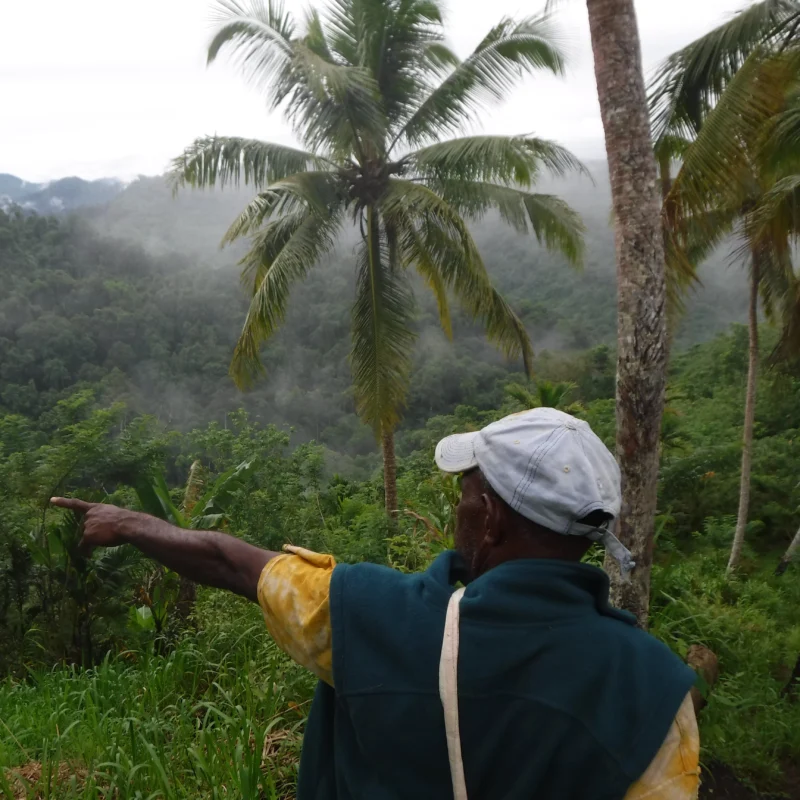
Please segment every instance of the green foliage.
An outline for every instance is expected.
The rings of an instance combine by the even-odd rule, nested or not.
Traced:
[[[56,481],[61,492],[149,507],[184,525],[220,513],[227,530],[269,550],[290,543],[334,554],[339,561],[387,563],[403,571],[420,570],[452,543],[459,481],[432,468],[435,442],[453,432],[478,429],[517,407],[504,389],[523,378],[491,372],[471,389],[486,408],[461,405],[398,437],[400,518],[391,526],[383,510],[383,483],[376,471],[367,480],[325,475],[325,460],[343,460],[316,445],[294,445],[289,434],[240,412],[185,434],[166,435],[149,419],[129,418],[124,409],[94,410],[91,394],[78,394],[35,421],[11,413],[0,418],[0,477],[3,535],[0,556],[0,633],[11,646],[3,652],[0,716],[14,737],[0,737],[0,767],[28,769],[40,786],[62,769],[57,797],[134,796],[145,787],[168,786],[172,797],[220,797],[220,786],[233,786],[241,796],[291,796],[311,679],[279,654],[265,636],[258,611],[218,592],[200,593],[189,637],[177,611],[177,582],[124,548],[83,559],[76,551],[78,531],[74,518],[42,510]],[[782,693],[800,648],[794,609],[799,599],[793,568],[783,578],[771,575],[797,528],[800,503],[798,432],[800,380],[793,366],[767,371],[760,380],[753,472],[753,513],[741,572],[732,583],[724,577],[724,560],[733,532],[738,489],[741,413],[747,364],[747,330],[738,329],[674,358],[663,434],[652,629],[682,656],[691,644],[707,644],[721,657],[722,677],[700,719],[705,761],[720,760],[764,788],[779,787],[781,764],[800,757],[796,708]],[[543,357],[537,389],[552,399],[581,403],[581,414],[609,445],[614,442],[613,354],[601,345],[587,353]],[[764,330],[763,347],[769,352],[778,334]],[[599,565],[603,554],[595,549],[587,560]],[[43,777],[30,768],[41,761]]]
[[[311,677],[281,654],[267,635],[257,610],[232,597],[217,594],[202,596],[197,611],[198,631],[163,657],[149,649],[133,650],[105,659],[92,671],[36,669],[22,682],[7,682],[0,693],[0,715],[5,733],[0,739],[0,776],[4,771],[7,785],[24,786],[30,797],[40,796],[50,786],[48,797],[93,798],[110,794],[122,798],[150,797],[155,790],[171,798],[288,797],[295,782],[302,724],[307,713],[313,684]],[[14,776],[32,765],[42,767],[28,783]]]
[[[735,516],[721,525],[727,536],[718,538],[719,522],[709,521],[695,548],[669,555],[654,569],[651,616],[653,632],[684,657],[690,644],[701,644],[710,648],[720,659],[720,680],[708,696],[709,704],[700,717],[702,742],[706,763],[711,759],[734,766],[739,775],[750,777],[762,791],[782,787],[783,765],[794,762],[800,749],[800,705],[790,702],[783,692],[800,648],[800,628],[795,610],[800,599],[800,584],[771,576],[770,564],[748,558],[744,576],[732,582],[725,577],[727,547],[735,526]]]
[[[582,408],[578,403],[568,404],[567,399],[578,388],[575,383],[567,382],[560,382],[554,383],[550,381],[541,380],[536,382],[532,389],[516,383],[512,383],[506,386],[506,392],[509,397],[516,405],[519,411],[543,407],[548,408],[555,408],[574,415],[579,414]]]

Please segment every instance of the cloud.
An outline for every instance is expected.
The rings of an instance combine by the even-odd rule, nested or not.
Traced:
[[[4,125],[0,126],[0,170],[34,181],[76,175],[89,179],[159,174],[196,137],[213,133],[242,135],[291,143],[294,135],[278,115],[268,113],[263,95],[246,85],[233,67],[223,61],[206,70],[204,50],[210,37],[211,4],[196,0],[140,0],[133,14],[131,5],[100,0],[40,0],[36,3],[6,3],[0,33],[0,84],[3,88]],[[533,133],[565,143],[584,158],[597,158],[605,153],[596,97],[585,2],[564,3],[557,19],[572,60],[568,76],[564,81],[542,75],[529,80],[509,97],[508,102],[485,115],[485,129],[491,133]],[[709,29],[741,6],[744,0],[673,0],[668,4],[637,0],[645,66],[650,70],[669,53]],[[544,0],[451,0],[447,29],[456,51],[464,56],[503,15],[521,16],[541,10]],[[301,3],[295,0],[288,6],[299,15]]]

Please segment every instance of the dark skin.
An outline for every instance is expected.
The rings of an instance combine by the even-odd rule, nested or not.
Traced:
[[[519,559],[552,559],[579,562],[591,545],[590,541],[582,537],[561,535],[548,530],[523,517],[511,509],[487,484],[480,470],[476,469],[462,475],[462,495],[456,510],[455,546],[464,558],[472,578],[477,578],[502,563]]]
[[[227,590],[256,602],[258,582],[264,566],[279,554],[253,546],[236,537],[214,531],[185,531],[157,518],[111,505],[90,503],[71,498],[52,498],[52,504],[83,516],[82,552],[88,556],[96,547],[114,547],[130,543],[149,557],[196,583]],[[591,544],[581,537],[563,536],[549,531],[517,514],[490,489],[478,469],[463,475],[461,497],[456,514],[455,543],[474,579],[502,563],[518,559],[553,559],[579,562]]]
[[[146,555],[196,583],[227,590],[256,602],[258,581],[264,566],[279,553],[258,548],[230,535],[211,531],[186,531],[154,517],[105,504],[92,504],[77,499],[52,498],[52,504],[83,516],[83,535],[80,545],[82,553],[89,555],[96,547],[113,547],[131,543]]]

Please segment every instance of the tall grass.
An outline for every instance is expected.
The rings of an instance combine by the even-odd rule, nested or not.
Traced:
[[[785,765],[800,763],[800,704],[785,691],[800,650],[800,569],[779,578],[773,574],[780,555],[756,558],[750,550],[737,577],[731,581],[725,574],[725,561],[733,523],[722,520],[708,520],[703,534],[695,534],[696,544],[692,551],[669,551],[668,542],[659,542],[663,561],[653,572],[651,631],[683,657],[691,644],[705,644],[720,658],[720,676],[699,719],[704,762],[717,761],[731,766],[740,778],[751,781],[763,791],[782,789]]]
[[[315,680],[277,650],[264,628],[258,608],[220,592],[206,592],[198,603],[196,633],[188,633],[163,655],[152,645],[110,657],[93,670],[57,667],[49,671],[31,670],[24,680],[0,682],[0,798],[137,798],[239,798],[246,800],[293,798],[303,728]],[[771,575],[777,558],[747,558],[737,580],[725,578],[727,523],[711,520],[688,552],[663,537],[653,583],[652,631],[683,657],[691,644],[706,644],[720,657],[721,676],[700,719],[704,762],[721,761],[763,789],[780,789],[782,766],[800,761],[800,702],[793,702],[782,692],[800,649],[800,570],[791,570],[780,579]]]
[[[312,678],[282,655],[268,637],[257,609],[216,593],[205,597],[198,614],[201,630],[194,636],[186,636],[168,655],[154,655],[153,647],[107,659],[93,670],[56,668],[51,671],[32,671],[26,680],[0,687],[0,776],[0,796],[11,798],[240,798],[293,798],[302,729],[313,686]]]

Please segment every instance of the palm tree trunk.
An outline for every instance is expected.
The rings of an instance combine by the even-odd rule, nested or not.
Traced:
[[[384,426],[382,434],[382,447],[384,470],[384,483],[386,511],[392,518],[396,518],[398,513],[398,503],[396,477],[396,461],[394,441],[394,431]]]
[[[798,529],[797,533],[778,566],[776,569],[775,574],[779,576],[784,574],[797,553],[800,551],[800,529]]]
[[[652,144],[638,30],[633,0],[587,0],[599,101],[604,127],[615,218],[618,286],[617,452],[622,474],[623,501],[617,534],[632,552],[637,565],[630,582],[622,582],[615,562],[605,561],[612,583],[612,602],[634,613],[643,628],[647,624],[654,537],[661,420],[663,414],[668,342],[667,338],[665,264],[659,179]]]
[[[749,310],[749,358],[746,397],[739,505],[736,529],[727,570],[729,575],[735,571],[739,564],[743,547],[749,511],[752,456],[752,448],[756,400],[756,390],[759,361],[759,341],[757,312],[758,308],[758,294],[760,277],[757,256],[754,252],[752,267]]]

